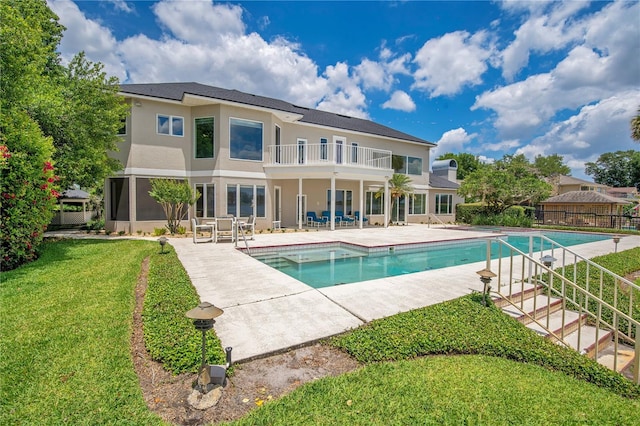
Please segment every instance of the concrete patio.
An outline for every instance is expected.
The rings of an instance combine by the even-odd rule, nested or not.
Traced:
[[[375,319],[453,299],[483,289],[475,271],[485,267],[485,261],[458,266],[319,289],[315,289],[240,252],[232,242],[194,244],[190,238],[170,238],[170,243],[175,249],[202,301],[208,301],[223,309],[225,313],[217,319],[215,330],[223,345],[233,347],[233,361],[241,361],[281,351],[341,333]],[[249,247],[257,247],[340,241],[369,246],[451,240],[481,237],[493,237],[495,233],[467,231],[423,225],[413,224],[386,228],[348,228],[332,231],[314,230],[284,233],[280,232],[256,234],[255,239],[248,242]],[[572,248],[583,256],[590,257],[613,252],[615,247],[611,240],[577,246]],[[617,246],[620,251],[640,246],[640,236],[625,236]]]

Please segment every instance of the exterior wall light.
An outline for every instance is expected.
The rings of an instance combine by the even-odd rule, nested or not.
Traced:
[[[210,386],[220,385],[223,386],[226,378],[226,369],[231,365],[231,355],[232,347],[225,348],[227,365],[226,366],[214,365],[208,365],[206,362],[206,332],[213,328],[215,321],[214,319],[223,314],[224,311],[208,302],[202,302],[201,304],[185,313],[185,316],[193,320],[194,327],[198,330],[202,332],[202,355],[201,364],[198,376],[198,386],[200,391],[205,394],[210,390]]]
[[[550,268],[551,268],[552,265],[557,259],[550,255],[545,255],[540,259],[543,263],[545,267]]]
[[[483,284],[483,303],[485,306],[489,306],[488,300],[491,288],[490,284],[492,278],[496,277],[497,275],[487,268],[481,270],[476,272],[480,277],[480,279]]]

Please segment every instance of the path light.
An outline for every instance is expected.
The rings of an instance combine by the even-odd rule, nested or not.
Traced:
[[[168,240],[166,237],[163,236],[159,238],[158,241],[161,247],[161,253],[164,253],[164,246],[167,244]]]
[[[545,255],[540,259],[543,263],[545,267],[550,268],[551,268],[552,265],[557,259],[550,255]]]
[[[209,365],[206,364],[206,332],[212,328],[215,322],[214,318],[223,314],[223,310],[215,306],[208,302],[202,302],[201,304],[187,312],[185,316],[193,320],[194,328],[202,332],[202,356],[200,370],[198,376],[198,385],[202,393],[207,393],[209,389],[209,385],[223,385],[226,377],[226,370],[229,366],[231,362],[231,347],[226,348],[227,366]]]
[[[483,301],[485,306],[488,306],[488,297],[491,289],[490,285],[491,279],[497,276],[497,275],[487,268],[481,270],[476,272],[480,277],[480,279],[483,284]]]
[[[617,247],[619,242],[621,238],[621,236],[619,235],[614,235],[613,237],[613,241],[615,245],[615,253],[617,253]]]

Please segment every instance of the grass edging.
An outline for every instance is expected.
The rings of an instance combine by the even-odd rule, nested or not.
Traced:
[[[481,295],[473,294],[449,301],[374,321],[359,328],[330,339],[331,344],[346,351],[359,361],[366,364],[384,361],[399,361],[428,355],[467,354],[489,355],[539,365],[597,385],[622,396],[635,399],[640,398],[640,387],[627,379],[570,349],[562,347],[540,337],[520,323],[505,315],[495,306],[486,307],[481,304]]]
[[[197,372],[201,362],[202,333],[194,328],[192,321],[186,317],[185,313],[199,304],[200,300],[183,266],[178,259],[173,247],[167,244],[163,253],[157,253],[151,256],[148,277],[148,283],[142,315],[145,345],[151,357],[155,360],[163,363],[165,369],[174,373]],[[206,357],[209,364],[225,364],[225,355],[220,342],[214,331],[207,331]]]

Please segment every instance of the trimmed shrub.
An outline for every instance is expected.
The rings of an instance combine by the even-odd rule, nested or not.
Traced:
[[[1,131],[0,142],[0,263],[2,270],[10,270],[35,259],[45,231],[53,216],[53,208],[59,195],[51,161],[53,147],[51,139],[44,137],[36,123],[24,111],[10,110],[0,112]]]

